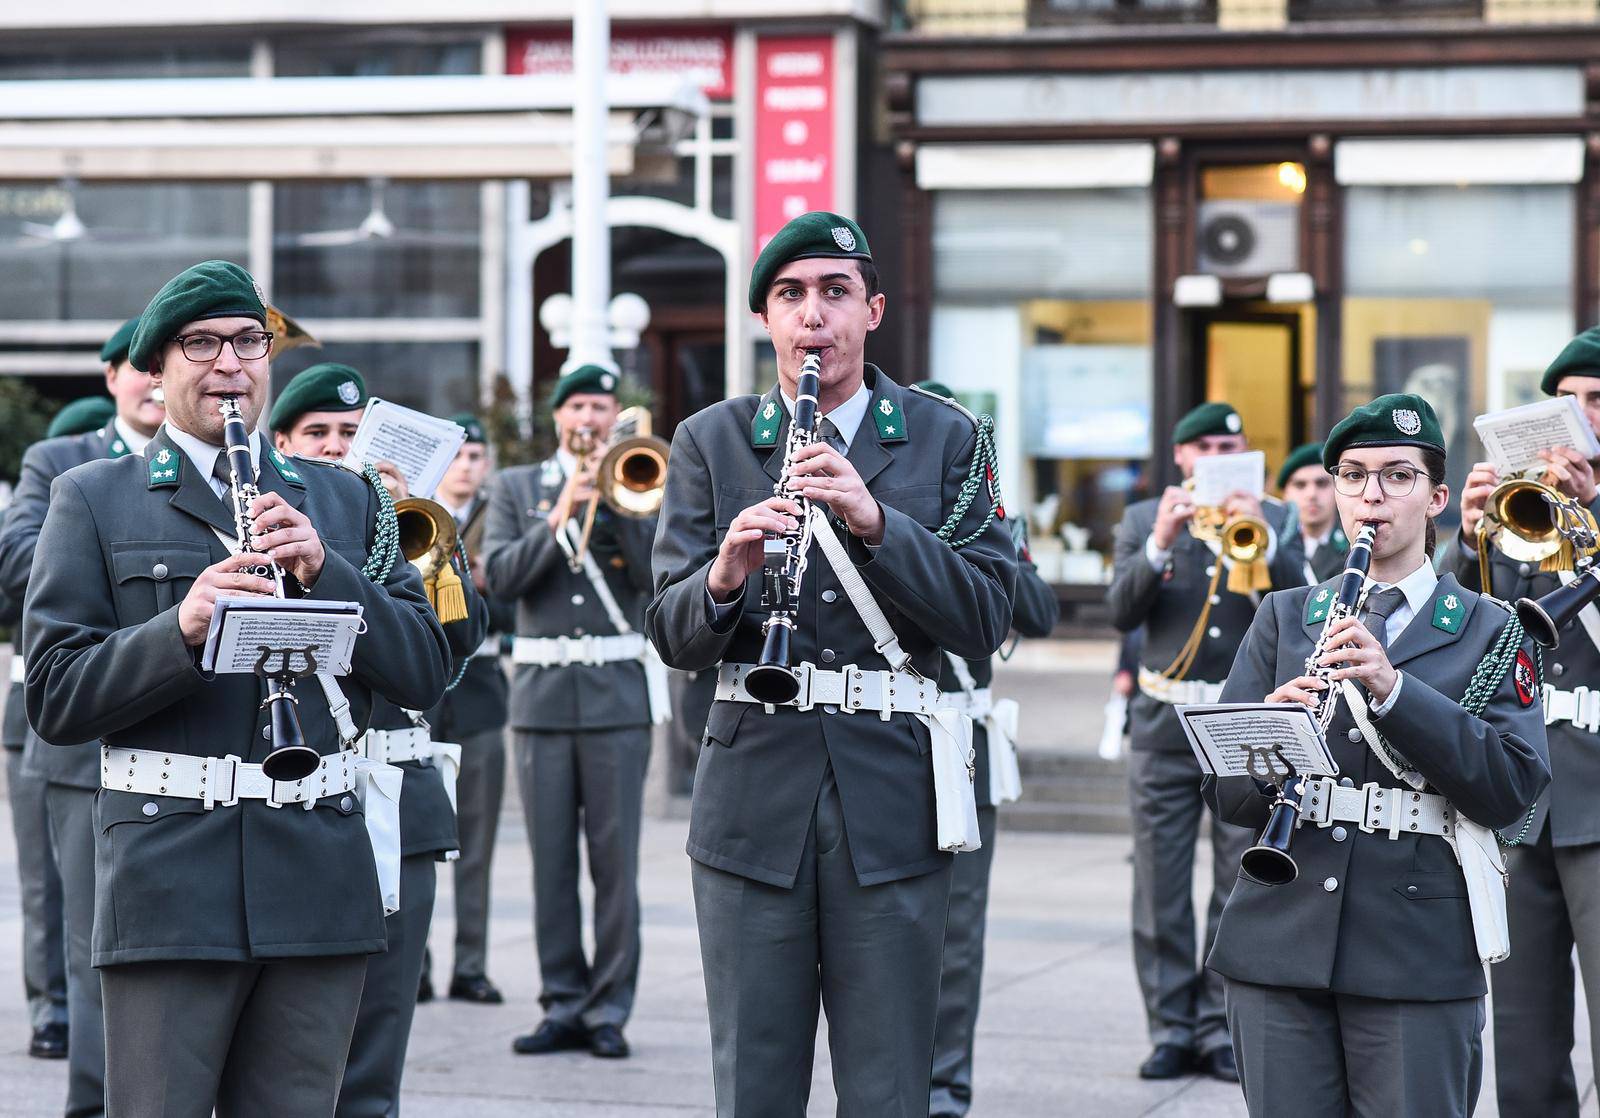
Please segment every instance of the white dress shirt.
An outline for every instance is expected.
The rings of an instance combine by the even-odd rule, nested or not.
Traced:
[[[142,455],[151,437],[140,434],[123,421],[120,416],[113,419],[113,424],[116,435],[120,437],[131,453]]]

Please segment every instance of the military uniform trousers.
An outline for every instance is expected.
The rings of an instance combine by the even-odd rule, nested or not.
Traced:
[[[1490,968],[1495,1028],[1496,1088],[1501,1118],[1575,1118],[1579,1113],[1579,1093],[1570,1059],[1574,1041],[1574,977],[1571,954],[1576,946],[1590,1022],[1600,1022],[1600,844],[1553,847],[1548,824],[1536,841],[1510,851],[1510,883],[1507,904],[1512,947],[1510,958]],[[1600,1068],[1600,1030],[1591,1025],[1591,1053]]]
[[[16,844],[23,931],[23,980],[31,1028],[68,1022],[68,1008],[61,885],[46,821],[46,783],[41,777],[25,771],[22,749],[4,749],[8,798]]]
[[[487,939],[490,902],[492,861],[503,797],[505,778],[505,731],[503,726],[463,736],[461,764],[456,787],[460,855],[453,868],[455,924],[453,975],[467,979],[486,975]]]
[[[365,955],[338,955],[249,962],[185,960],[119,964],[101,968],[107,1046],[112,1055],[107,1071],[107,1113],[110,1118],[211,1118],[214,1105],[217,1118],[312,1118],[333,1113],[366,970]]]
[[[431,851],[403,856],[401,864],[400,910],[385,918],[387,950],[365,957],[365,978],[351,1040],[346,1042],[350,1053],[335,1113],[341,1118],[388,1118],[399,1114],[399,1092],[436,893],[436,853]]]
[[[819,1005],[827,1015],[838,1118],[926,1118],[946,915],[954,866],[948,858],[933,872],[871,886],[859,885],[846,839],[843,807],[831,766],[825,772],[793,887],[785,890],[693,861],[691,870],[712,1037],[717,1118],[804,1118],[811,1084]]]
[[[95,845],[94,812],[96,790],[55,782],[48,784],[46,802],[51,840],[61,878],[64,914],[68,1009],[71,1022],[66,1118],[98,1118],[105,1113],[106,1056],[101,977],[92,964],[93,927],[95,907]]]
[[[955,856],[944,943],[928,1114],[932,1116],[964,1116],[971,1107],[974,1034],[978,1015],[984,956],[987,905],[998,811],[991,805],[977,808],[981,845],[980,850]]]
[[[514,740],[520,792],[533,858],[536,942],[541,976],[540,1002],[549,1020],[593,1029],[605,1024],[624,1026],[632,1011],[640,960],[640,910],[637,885],[643,788],[652,743],[649,726],[569,731],[516,730]],[[583,945],[578,845],[581,834],[585,842],[594,889],[594,958],[587,959]]]
[[[1255,839],[1249,830],[1220,821],[1206,811],[1200,792],[1201,772],[1191,752],[1134,750],[1127,754],[1134,839],[1133,934],[1134,956],[1152,1044],[1173,1044],[1205,1054],[1229,1044],[1221,977],[1204,969],[1200,962],[1211,949],[1220,915],[1238,874],[1241,855]],[[1202,815],[1211,819],[1212,885],[1203,944],[1197,949],[1193,889],[1194,854]]]
[[[1247,1107],[1251,1118],[1283,1118],[1283,1111],[1272,1112],[1264,1100],[1293,1098],[1296,1118],[1470,1118],[1482,1083],[1483,997],[1429,1002],[1376,999],[1316,990],[1266,986],[1230,980],[1226,984],[1227,1013]]]

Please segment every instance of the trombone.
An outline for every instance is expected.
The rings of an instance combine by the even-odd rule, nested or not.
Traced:
[[[651,412],[641,407],[629,407],[618,415],[609,440],[603,448],[596,448],[592,428],[580,429],[575,440],[581,453],[580,470],[587,471],[593,463],[596,491],[586,504],[579,541],[569,560],[572,570],[580,570],[587,553],[599,504],[603,501],[613,512],[630,519],[641,519],[654,515],[662,505],[670,446],[664,440],[652,434]],[[557,530],[558,539],[562,537],[574,511],[568,507]]]

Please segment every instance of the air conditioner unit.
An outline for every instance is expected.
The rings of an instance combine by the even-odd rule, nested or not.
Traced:
[[[1300,209],[1299,204],[1245,200],[1210,200],[1200,202],[1198,208],[1198,266],[1200,272],[1226,278],[1265,276],[1269,274],[1300,271]]]

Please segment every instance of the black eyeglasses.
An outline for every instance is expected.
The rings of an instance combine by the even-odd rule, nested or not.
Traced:
[[[172,340],[179,345],[186,359],[197,362],[213,361],[219,357],[225,343],[230,345],[239,360],[254,360],[266,356],[271,348],[273,333],[266,331],[246,331],[226,338],[219,335],[207,333],[196,333],[178,336]]]
[[[1357,465],[1341,464],[1334,470],[1334,482],[1338,493],[1348,497],[1359,497],[1365,493],[1369,477],[1377,475],[1380,489],[1385,496],[1395,498],[1408,496],[1414,491],[1419,477],[1431,477],[1424,472],[1413,467],[1404,465],[1394,465],[1386,466],[1377,471],[1370,471]]]

